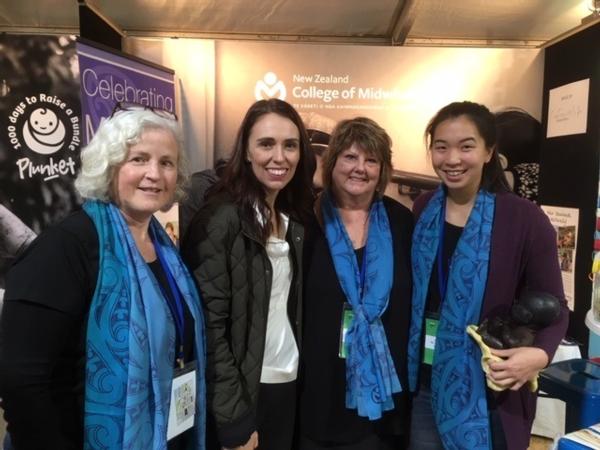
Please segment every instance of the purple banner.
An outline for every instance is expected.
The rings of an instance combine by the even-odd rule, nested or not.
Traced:
[[[102,50],[98,48],[78,42],[77,51],[79,62],[81,93],[81,107],[83,122],[83,134],[84,144],[88,143],[99,125],[101,118],[110,116],[116,104],[120,102],[135,103],[154,108],[175,112],[175,104],[174,73],[167,69],[162,69],[153,65],[144,63],[137,59],[131,59],[124,55]]]

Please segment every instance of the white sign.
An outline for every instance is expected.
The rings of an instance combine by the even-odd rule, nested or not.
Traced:
[[[574,284],[576,253],[577,245],[579,209],[569,208],[541,205],[542,210],[545,212],[556,231],[557,236],[558,258],[561,271],[564,290],[569,309],[574,311]]]
[[[569,135],[587,133],[587,125],[589,89],[590,79],[586,79],[564,85],[550,90],[549,95],[549,102],[547,136],[548,138]]]
[[[214,125],[214,148],[217,157],[227,157],[233,147],[237,130],[249,106],[257,99],[277,97],[293,105],[303,118],[307,115],[319,116],[323,121],[336,123],[340,120],[363,116],[371,118],[387,131],[393,141],[393,163],[395,169],[421,174],[435,175],[428,159],[423,136],[427,124],[440,108],[451,102],[469,100],[483,103],[494,111],[509,107],[522,108],[536,118],[541,117],[543,65],[543,56],[538,49],[501,49],[347,46],[228,41],[216,41],[215,46],[215,76],[206,84],[215,86]],[[189,62],[184,61],[181,68],[169,61],[179,74]],[[327,134],[332,130],[316,128]],[[461,67],[460,71],[454,70],[458,62]],[[199,82],[196,76],[191,84]]]

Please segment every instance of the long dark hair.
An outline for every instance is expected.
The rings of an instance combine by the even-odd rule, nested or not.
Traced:
[[[450,103],[438,111],[428,124],[425,131],[425,139],[427,144],[427,148],[430,149],[437,126],[446,120],[456,118],[460,116],[466,116],[475,126],[483,139],[486,146],[492,153],[490,161],[484,164],[480,187],[490,192],[502,192],[511,191],[510,187],[507,181],[502,168],[496,147],[497,134],[495,118],[488,108],[480,104],[468,101]]]
[[[249,108],[239,128],[232,153],[223,175],[215,189],[216,192],[225,191],[229,192],[233,197],[240,210],[241,217],[251,224],[254,229],[255,234],[265,242],[272,231],[272,227],[270,219],[271,212],[266,201],[266,193],[263,186],[256,177],[251,166],[247,161],[248,143],[253,126],[265,114],[274,113],[292,121],[298,129],[300,138],[300,158],[293,177],[277,196],[274,207],[276,212],[282,212],[301,222],[307,222],[311,210],[313,198],[311,186],[316,163],[303,122],[296,110],[287,102],[277,99],[259,100]],[[266,219],[263,223],[258,220],[255,210],[256,206]]]

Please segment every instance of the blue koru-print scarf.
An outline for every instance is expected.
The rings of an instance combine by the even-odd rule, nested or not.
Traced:
[[[388,217],[382,199],[377,199],[372,203],[369,215],[369,224],[364,263],[365,267],[364,286],[361,297],[360,292],[360,271],[354,249],[330,193],[326,191],[322,194],[321,208],[325,233],[336,272],[342,289],[354,313],[354,319],[346,337],[348,352],[346,360],[346,408],[357,409],[358,415],[373,420],[381,418],[383,412],[394,408],[392,394],[402,391],[390,352],[381,317],[387,307],[393,280],[393,266],[394,260],[392,239]]]
[[[124,449],[155,450],[167,448],[166,436],[175,353],[175,326],[170,310],[153,273],[140,254],[122,214],[114,204],[88,200],[83,207],[94,223],[99,237],[99,269],[96,289],[89,311],[86,348],[87,353],[84,419],[84,449]],[[205,356],[204,323],[200,300],[191,277],[170,240],[156,219],[151,219],[150,230],[166,261],[178,288],[194,319],[197,396],[195,424],[196,450],[204,450],[205,404]]]
[[[479,347],[466,333],[467,325],[479,322],[481,308],[487,280],[491,246],[491,237],[495,208],[495,196],[487,191],[480,190],[451,260],[445,297],[442,302],[432,369],[431,389],[432,393],[432,407],[440,436],[445,448],[449,450],[467,449],[489,450],[491,443],[486,396],[485,377],[480,364],[481,353]],[[421,362],[422,329],[424,310],[429,287],[431,272],[436,262],[439,240],[445,218],[441,217],[446,196],[444,188],[440,186],[423,211],[414,229],[412,249],[413,285],[413,307],[409,345],[409,384],[412,391],[416,390],[418,368]]]

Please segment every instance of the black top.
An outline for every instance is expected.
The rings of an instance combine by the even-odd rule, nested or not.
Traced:
[[[446,277],[448,273],[450,264],[454,251],[464,228],[445,222],[444,225],[444,236],[443,241],[444,245],[442,257],[442,270]],[[436,259],[433,266],[430,281],[428,295],[426,302],[426,312],[430,315],[439,316],[441,301],[439,287],[438,264]]]
[[[359,417],[356,411],[345,408],[345,385],[346,375],[345,360],[338,358],[340,328],[343,306],[346,299],[340,287],[325,235],[315,219],[307,228],[305,246],[304,337],[300,381],[300,430],[304,436],[322,443],[355,443],[373,434],[400,435],[406,432],[409,419],[407,364],[406,358],[411,306],[410,246],[413,224],[412,215],[408,209],[388,198],[384,198],[384,204],[387,210],[392,234],[394,257],[394,279],[388,307],[382,318],[392,357],[404,392],[394,395],[395,410],[385,412],[382,419],[371,422],[367,418]],[[359,251],[357,256],[360,265],[362,259]]]
[[[85,373],[85,341],[87,325],[87,316],[97,281],[99,254],[98,236],[93,222],[85,212],[78,211],[56,226],[46,229],[19,258],[8,273],[3,312],[0,318],[0,390],[9,431],[15,447],[19,449],[81,449],[83,445],[83,416]],[[193,357],[193,319],[186,306],[186,334],[184,348],[188,358]],[[161,284],[165,285],[165,276],[157,262],[149,264]]]
[[[444,232],[443,243],[444,243],[442,259],[442,270],[447,278],[452,256],[462,233],[463,228],[444,221]],[[439,285],[438,264],[437,257],[432,269],[426,303],[426,317],[439,319],[441,304]],[[425,387],[429,389],[431,385],[431,373],[432,375],[431,365],[422,363],[420,371],[420,386]],[[424,329],[423,333],[422,342],[424,338]]]

